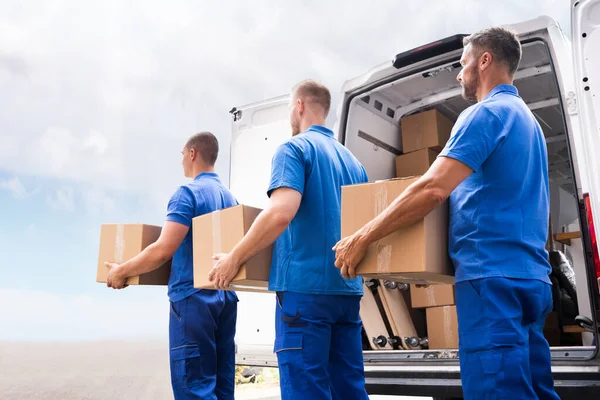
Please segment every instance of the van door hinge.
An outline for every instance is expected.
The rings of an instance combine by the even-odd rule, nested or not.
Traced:
[[[242,115],[242,111],[237,109],[238,108],[234,107],[228,112],[231,114],[232,114],[233,120],[234,122],[240,120]]]
[[[577,98],[575,93],[571,91],[567,95],[567,104],[569,115],[575,115],[578,113]]]

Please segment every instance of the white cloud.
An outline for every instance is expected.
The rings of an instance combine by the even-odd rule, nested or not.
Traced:
[[[0,4],[0,83],[3,95],[0,101],[0,167],[18,174],[40,175],[92,184],[107,190],[129,190],[148,193],[161,199],[170,194],[180,175],[179,150],[187,136],[201,129],[213,130],[226,146],[231,122],[227,111],[233,106],[285,93],[298,80],[308,77],[320,79],[331,88],[336,102],[343,82],[411,47],[460,32],[469,32],[494,24],[516,22],[543,14],[555,16],[567,30],[569,3],[561,0],[509,1],[429,1],[427,8],[417,4],[387,0],[369,3],[364,1],[346,2],[341,9],[337,2],[304,2],[294,3],[274,1],[232,2],[176,2],[165,9],[162,1],[128,2],[113,0],[81,6],[75,1],[27,3],[36,13],[23,12],[21,1],[13,0]],[[216,168],[225,176],[228,166],[228,153],[224,147]]]
[[[0,188],[9,192],[14,198],[18,200],[23,199],[28,196],[27,190],[26,190],[21,181],[18,177],[13,177],[6,180],[0,181]]]
[[[169,308],[166,294],[159,289],[143,287],[130,287],[121,292],[105,289],[112,292],[105,295],[85,296],[77,296],[61,295],[43,291],[0,289],[0,319],[3,323],[0,332],[0,340],[42,340],[46,341],[63,340],[96,340],[132,338],[145,339],[166,338],[168,331],[168,316]]]
[[[105,190],[97,186],[88,189],[84,189],[82,193],[88,212],[92,214],[105,213],[109,213],[115,210],[116,202],[113,197],[108,194]]]
[[[104,154],[108,146],[107,140],[105,136],[98,132],[92,132],[84,142],[84,148],[91,148],[95,150],[97,154]]]
[[[72,187],[62,187],[55,189],[53,194],[47,196],[47,201],[51,208],[55,210],[64,210],[69,212],[73,212],[75,203],[74,200],[74,191]]]
[[[35,157],[39,160],[41,169],[46,170],[50,175],[63,176],[69,177],[69,173],[68,168],[70,160],[74,158],[78,143],[78,139],[67,129],[53,127],[49,127],[41,136],[39,142],[39,149],[35,153]],[[43,155],[41,158],[39,155]]]
[[[125,189],[126,182],[120,151],[107,152],[109,145],[105,136],[98,131],[92,131],[86,135],[74,132],[70,129],[62,127],[50,126],[36,141],[35,151],[29,152],[25,162],[32,170],[28,173],[83,183],[99,180],[103,186]]]

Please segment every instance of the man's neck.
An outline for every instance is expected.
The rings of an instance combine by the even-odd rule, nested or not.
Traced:
[[[325,122],[323,119],[319,118],[310,118],[312,119],[307,119],[303,121],[300,125],[300,131],[303,132],[310,128],[311,126],[316,125],[325,126]]]
[[[193,177],[194,178],[203,173],[214,173],[214,167],[196,166],[192,169]]]
[[[486,82],[482,82],[479,89],[477,93],[477,101],[479,102],[486,98],[487,95],[495,88],[500,85],[504,84],[513,85],[513,80],[506,77],[500,77],[496,79],[491,79]]]

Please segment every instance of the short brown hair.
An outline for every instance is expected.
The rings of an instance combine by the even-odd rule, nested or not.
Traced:
[[[194,149],[198,152],[202,160],[207,164],[213,167],[218,157],[219,147],[218,140],[212,133],[208,132],[200,132],[190,137],[186,143],[185,147],[187,150]]]
[[[331,95],[329,89],[323,85],[311,79],[299,82],[293,89],[295,96],[304,100],[308,100],[318,104],[322,107],[326,116],[328,115],[331,104]]]
[[[486,51],[490,52],[496,60],[503,64],[507,67],[510,76],[514,76],[514,74],[518,68],[522,54],[522,50],[520,42],[515,32],[502,27],[492,27],[475,33],[463,39],[463,45],[466,47],[469,43],[477,51],[476,54],[479,55]]]

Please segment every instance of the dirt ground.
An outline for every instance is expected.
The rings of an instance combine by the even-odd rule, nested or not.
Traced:
[[[158,400],[173,399],[170,384],[167,343],[89,342],[82,343],[0,343],[0,391],[2,400],[87,400],[130,399]],[[236,399],[244,400],[257,399],[277,399],[279,394],[278,382],[268,375],[259,384],[241,384],[236,387]]]
[[[74,343],[18,343],[0,342],[0,400],[172,400],[169,371],[168,344],[160,342],[96,342]],[[280,400],[279,382],[277,369],[265,369],[254,384],[244,383],[236,386],[235,400]],[[416,400],[427,400],[422,398],[371,396],[371,400],[389,400],[393,399]]]

